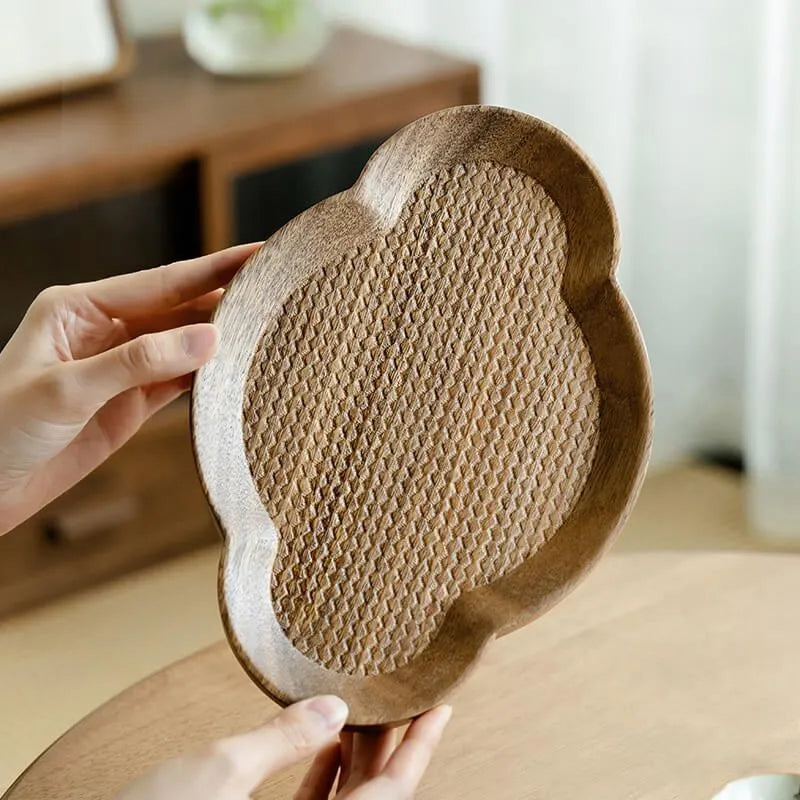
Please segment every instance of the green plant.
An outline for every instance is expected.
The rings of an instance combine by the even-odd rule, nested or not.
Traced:
[[[299,12],[299,6],[303,0],[213,0],[207,7],[207,11],[212,18],[219,19],[229,14],[246,14],[257,18],[265,28],[274,33],[284,33],[291,29],[295,23]]]

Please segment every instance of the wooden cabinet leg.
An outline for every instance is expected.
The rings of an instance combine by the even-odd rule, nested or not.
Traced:
[[[234,243],[233,223],[234,217],[232,183],[231,175],[223,166],[218,158],[206,155],[200,162],[200,199],[203,249],[205,253],[213,252],[229,246]]]

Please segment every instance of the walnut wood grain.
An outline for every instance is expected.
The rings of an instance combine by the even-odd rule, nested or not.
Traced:
[[[454,717],[417,796],[439,800],[622,798],[710,800],[726,782],[749,773],[800,772],[799,734],[800,696],[795,688],[800,651],[794,598],[799,564],[798,555],[663,553],[609,556],[577,591],[539,621],[498,642],[454,698]],[[172,666],[134,686],[87,717],[43,754],[5,795],[3,800],[106,800],[137,775],[163,761],[219,737],[246,730],[265,721],[276,709],[243,674],[226,644],[221,643]],[[268,780],[255,796],[264,800],[291,799],[306,765]]]
[[[574,144],[542,121],[504,109],[469,106],[438,112],[408,126],[377,150],[353,188],[299,215],[270,239],[237,275],[215,316],[222,337],[219,355],[199,371],[193,395],[193,426],[197,464],[226,543],[220,570],[220,601],[230,642],[247,671],[268,694],[283,703],[329,691],[348,700],[352,726],[396,724],[438,703],[466,676],[489,641],[538,617],[566,594],[600,556],[625,520],[641,484],[651,440],[651,396],[648,366],[636,324],[614,278],[619,244],[612,206],[601,180]]]

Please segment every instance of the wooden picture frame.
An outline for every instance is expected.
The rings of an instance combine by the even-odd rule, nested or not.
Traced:
[[[6,46],[0,48],[0,110],[109,84],[118,80],[130,70],[134,56],[133,41],[124,28],[118,0],[72,0],[68,5],[55,0],[7,0],[12,4],[0,10],[0,24],[5,27]],[[69,17],[74,24],[62,24]]]

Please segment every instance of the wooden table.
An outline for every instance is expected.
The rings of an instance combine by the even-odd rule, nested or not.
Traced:
[[[493,644],[479,669],[455,695],[455,717],[420,792],[420,798],[506,798],[636,800],[710,799],[724,783],[747,773],[800,771],[800,694],[797,690],[797,666],[800,662],[796,594],[800,571],[800,557],[792,554],[664,553],[610,555],[573,595],[538,622]],[[5,795],[6,800],[98,800],[109,797],[135,775],[166,758],[213,738],[256,726],[272,714],[272,706],[246,678],[222,642],[139,683],[91,714],[44,753]],[[270,781],[256,797],[288,798],[297,783],[299,769]]]

